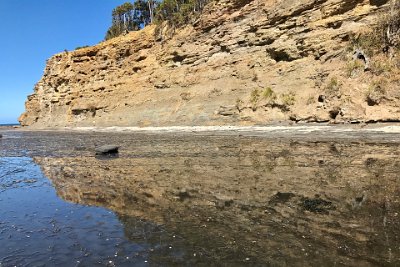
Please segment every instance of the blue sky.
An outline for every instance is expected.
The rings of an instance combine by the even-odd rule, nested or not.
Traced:
[[[111,13],[113,8],[128,0],[0,0],[0,54],[0,123],[16,123],[19,116],[24,110],[24,103],[28,94],[33,93],[33,87],[43,74],[46,59],[65,49],[72,50],[78,46],[93,45],[103,40],[105,33],[111,22]]]

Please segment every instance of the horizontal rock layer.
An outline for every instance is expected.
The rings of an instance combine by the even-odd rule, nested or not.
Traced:
[[[396,95],[390,95],[381,101],[371,103],[365,100],[365,93],[370,85],[369,73],[361,73],[353,77],[346,77],[345,73],[352,48],[349,44],[351,34],[359,32],[375,24],[380,11],[388,5],[388,0],[268,0],[261,1],[231,0],[210,3],[196,22],[171,34],[171,28],[151,26],[91,47],[58,54],[49,59],[43,76],[26,102],[26,112],[20,116],[21,125],[39,127],[88,126],[129,126],[204,125],[229,124],[240,125],[259,124],[275,121],[289,120],[302,121],[398,121],[398,100]],[[325,92],[331,80],[339,77],[338,95],[331,97]]]

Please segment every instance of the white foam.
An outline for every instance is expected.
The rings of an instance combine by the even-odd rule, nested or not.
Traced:
[[[219,131],[224,132],[243,132],[266,133],[276,132],[283,133],[319,133],[323,132],[328,133],[364,132],[365,133],[369,132],[374,133],[380,132],[385,133],[400,133],[400,126],[377,126],[360,128],[352,126],[340,126],[318,125],[294,125],[290,126],[276,125],[271,126],[179,126],[157,127],[124,127],[120,126],[100,127],[68,127],[64,130],[83,131],[106,132],[143,132],[166,133],[190,133],[215,132]]]
[[[393,133],[400,133],[400,126],[396,126],[392,125],[393,126],[383,126],[375,128],[370,128],[364,130],[371,132],[376,132]]]
[[[335,132],[354,131],[354,129],[340,128],[329,126],[299,126],[296,125],[292,126],[179,126],[157,127],[122,127],[118,126],[104,127],[70,127],[64,128],[69,130],[84,131],[113,132],[212,132],[216,131],[233,132],[292,132],[301,132],[305,133],[316,132],[323,132],[330,131]]]

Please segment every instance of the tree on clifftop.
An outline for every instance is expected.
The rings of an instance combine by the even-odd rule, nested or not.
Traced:
[[[112,14],[112,24],[108,30],[105,39],[107,40],[113,38],[122,34],[125,32],[134,31],[138,30],[150,22],[149,13],[147,7],[147,3],[143,0],[137,0],[134,4],[127,2],[113,9]]]
[[[155,10],[155,19],[157,22],[168,21],[171,26],[178,27],[189,23],[194,20],[192,19],[203,11],[204,7],[210,0],[162,0],[157,6]]]
[[[176,27],[190,23],[194,14],[200,14],[208,0],[137,0],[132,3],[128,2],[116,7],[112,12],[112,24],[108,30],[105,39],[107,40],[120,35],[126,32],[139,30],[147,25],[155,22],[159,23],[167,20],[172,26]]]

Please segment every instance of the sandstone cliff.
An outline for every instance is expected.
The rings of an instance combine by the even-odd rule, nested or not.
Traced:
[[[49,59],[43,76],[26,102],[26,112],[20,116],[21,125],[39,127],[85,126],[140,126],[246,124],[258,124],[286,120],[327,122],[374,121],[395,121],[399,119],[399,96],[394,87],[378,90],[370,86],[377,84],[378,75],[370,71],[360,71],[356,64],[351,68],[353,47],[349,42],[351,35],[364,31],[376,23],[379,13],[389,4],[387,0],[226,0],[210,3],[200,18],[192,25],[177,30],[172,34],[169,28],[152,26],[91,47],[58,54]]]

